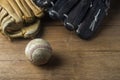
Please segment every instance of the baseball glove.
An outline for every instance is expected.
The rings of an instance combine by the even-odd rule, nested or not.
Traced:
[[[39,29],[40,20],[39,22],[38,18],[39,18],[43,15],[43,11],[42,9],[37,7],[32,0],[0,0],[0,29],[1,33],[5,35],[7,37],[11,39],[14,38],[22,37],[25,38],[29,38],[34,37],[37,33]]]
[[[90,39],[97,33],[100,28],[100,24],[103,20],[105,16],[106,16],[110,5],[110,1],[108,0],[82,0],[68,13],[70,14],[64,14],[66,15],[66,19],[64,19],[64,23],[67,29],[71,30],[75,30],[75,31],[78,35],[80,37],[84,39]]]
[[[52,6],[52,7],[47,6],[47,8],[49,8],[48,12],[51,17],[55,19],[57,18],[58,19],[62,20],[67,29],[71,31],[75,31],[79,37],[83,38],[84,39],[91,39],[94,35],[99,30],[100,26],[99,26],[103,19],[107,14],[110,4],[110,0],[54,0],[56,1],[52,0],[36,0],[38,4],[36,5],[41,6],[43,6],[44,8],[44,4],[41,2],[43,1],[49,5],[52,3],[55,3]],[[46,8],[46,5],[45,7]]]

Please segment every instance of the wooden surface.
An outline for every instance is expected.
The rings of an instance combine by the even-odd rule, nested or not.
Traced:
[[[37,66],[32,65],[27,59],[24,54],[24,50],[26,45],[30,40],[18,40],[11,42],[7,40],[4,36],[0,35],[0,80],[120,80],[120,1],[118,0],[113,0],[109,16],[106,18],[101,26],[103,27],[102,31],[99,33],[97,37],[90,41],[86,41],[82,40],[75,35],[75,33],[67,31],[62,24],[56,21],[44,20],[43,24],[41,25],[45,28],[42,29],[45,30],[41,33],[43,33],[41,37],[49,41],[51,44],[53,48],[53,56],[49,63],[47,65],[39,67]]]

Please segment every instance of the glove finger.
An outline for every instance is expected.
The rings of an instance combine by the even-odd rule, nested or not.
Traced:
[[[2,27],[3,28],[7,26],[9,24],[5,24],[11,19],[11,16],[7,15],[9,16],[7,16],[3,19],[1,23]],[[11,22],[11,21],[10,20],[10,22]]]
[[[38,6],[48,10],[50,8],[55,5],[53,4],[58,0],[34,0],[35,4]]]
[[[22,23],[20,24],[15,24],[15,20],[9,15],[5,17],[1,23],[1,27],[4,32],[5,30],[8,31],[13,32],[17,30],[20,30],[22,28],[20,27],[24,25]]]
[[[1,27],[1,31],[4,27],[6,30],[16,30],[17,29],[17,30],[21,28],[21,25],[20,24],[17,25],[17,24],[15,24],[15,19],[12,18],[7,12],[5,9],[1,8],[0,14],[1,16],[0,16],[0,24],[2,25],[0,27]],[[14,24],[14,25],[13,25]],[[16,25],[16,26],[15,26]],[[6,28],[7,28],[7,29]]]
[[[58,10],[61,9],[62,6],[66,4],[65,3],[69,0],[57,0],[54,6],[48,11],[50,16],[50,17],[54,19],[58,17],[59,14],[57,14]]]
[[[106,14],[106,9],[108,8],[105,3],[101,0],[98,0],[97,4],[95,0],[93,4],[93,5],[86,16],[85,17],[85,18],[81,24],[80,22],[80,26],[79,24],[77,31],[76,29],[76,33],[78,34],[78,36],[84,39],[91,39],[97,31],[98,29],[99,31],[100,26],[99,26]]]
[[[22,17],[26,22],[32,22],[33,18],[32,20],[33,17],[32,16],[34,15],[32,11],[25,1],[26,0],[13,0],[16,2],[11,2],[10,0],[11,4],[16,3],[17,3],[18,7],[19,7],[18,12],[20,9],[23,14]],[[13,5],[13,7],[14,7],[14,6]],[[16,10],[16,7],[15,8]]]
[[[1,29],[3,34],[8,35],[8,32],[12,32],[13,31],[9,31],[11,30],[7,28],[9,27],[6,26],[8,26],[12,23],[14,23],[14,19],[10,18],[12,17],[8,15],[9,16],[5,17],[1,23]]]
[[[36,6],[32,0],[23,0],[26,2],[24,3],[28,3],[27,4],[31,9],[36,17],[41,17],[43,14],[43,10],[39,7]]]
[[[6,11],[6,9],[5,11],[2,7],[0,10],[0,25],[3,20],[8,14]]]
[[[59,10],[60,9],[62,5],[65,5],[63,4],[67,2],[67,0],[57,0],[57,1],[52,9],[57,10]]]
[[[58,4],[57,6],[57,1],[55,5],[49,12],[50,15],[53,15],[58,18],[62,20],[64,20],[64,14],[68,14],[68,12],[80,1],[78,0],[73,0],[75,1],[71,0],[66,0],[66,2],[64,1],[60,3],[58,3],[59,5]]]
[[[0,0],[0,6],[4,8],[8,13],[9,15],[13,17],[16,21],[17,24],[18,22],[22,21],[22,18],[18,16],[20,15],[16,14],[19,12],[16,13],[16,12],[12,7],[8,1],[10,0],[6,1],[8,0]]]
[[[9,4],[17,15],[18,17],[19,15],[19,19],[22,15],[23,17],[23,15],[20,9],[19,10],[19,6],[17,5],[15,0],[8,0],[8,2]]]
[[[82,21],[88,10],[91,4],[91,1],[93,0],[82,0],[75,6],[77,7],[73,7],[75,8],[71,11],[70,12],[69,14],[64,14],[67,16],[65,20],[64,19],[64,24],[68,30],[75,30],[76,29],[78,24]]]

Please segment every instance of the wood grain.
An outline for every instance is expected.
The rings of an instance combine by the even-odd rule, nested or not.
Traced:
[[[53,48],[53,56],[47,65],[41,66],[36,66],[30,63],[25,56],[24,51],[26,44],[31,40],[29,39],[25,40],[25,39],[16,40],[12,42],[8,40],[2,35],[0,35],[0,80],[120,80],[120,29],[120,4],[119,6],[120,1],[118,0],[112,0],[111,3],[111,9],[108,16],[105,19],[102,25],[100,26],[103,27],[103,28],[99,34],[92,40],[88,41],[82,40],[78,37],[76,36],[74,32],[71,32],[65,29],[62,23],[46,18],[48,19],[43,19],[42,24],[43,29],[41,37],[40,34],[38,37],[48,40],[51,44]]]

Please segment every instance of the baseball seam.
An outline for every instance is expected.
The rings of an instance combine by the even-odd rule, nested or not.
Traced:
[[[36,46],[30,50],[30,58],[32,62],[33,60],[32,56],[34,51],[39,48],[40,49],[46,49],[51,52],[52,52],[52,48],[48,46],[42,45],[38,45]]]

